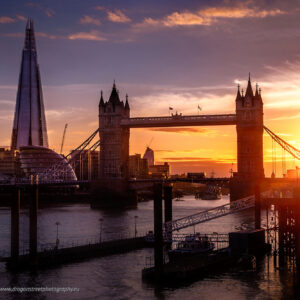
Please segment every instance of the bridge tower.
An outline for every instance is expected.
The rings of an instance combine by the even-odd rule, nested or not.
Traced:
[[[130,109],[127,94],[125,103],[120,100],[118,91],[114,82],[111,94],[107,102],[104,101],[102,91],[99,106],[99,124],[100,146],[99,182],[102,196],[106,198],[105,200],[118,199],[127,197],[128,186],[127,182],[128,178],[129,145],[130,129],[128,128],[121,127],[121,121],[130,117]]]
[[[130,135],[129,128],[122,128],[120,125],[122,119],[130,117],[130,109],[127,94],[126,97],[126,102],[120,101],[115,82],[114,82],[111,94],[109,100],[104,102],[102,91],[99,106],[99,123],[100,145],[100,171],[99,176],[101,179],[106,178],[120,178],[124,179],[128,178],[128,168],[129,146],[129,137]]]
[[[248,195],[254,193],[254,186],[256,181],[264,177],[263,160],[263,103],[261,95],[261,91],[256,84],[255,94],[254,94],[251,83],[250,74],[249,75],[248,83],[245,95],[240,92],[240,86],[238,89],[236,99],[236,114],[237,122],[236,126],[237,134],[237,173],[233,180],[233,184],[231,194],[231,199],[234,200]]]

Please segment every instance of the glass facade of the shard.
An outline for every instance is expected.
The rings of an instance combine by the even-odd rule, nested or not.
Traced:
[[[13,127],[11,147],[13,150],[18,149],[22,146],[42,146],[48,148],[48,141],[46,123],[44,108],[42,88],[38,63],[37,60],[37,54],[34,33],[33,22],[29,20],[26,27],[26,34],[22,57],[17,97]]]

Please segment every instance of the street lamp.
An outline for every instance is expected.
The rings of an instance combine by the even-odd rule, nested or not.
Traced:
[[[101,244],[102,238],[102,230],[103,218],[99,218],[100,226],[100,238],[99,239]]]
[[[137,235],[137,220],[138,216],[134,216],[135,232],[135,239]]]
[[[61,223],[57,222],[54,224],[57,226],[56,237],[56,248],[58,248],[59,244],[58,229],[58,228],[60,224]]]

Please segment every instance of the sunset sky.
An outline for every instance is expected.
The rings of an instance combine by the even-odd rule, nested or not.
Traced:
[[[235,99],[238,81],[244,89],[250,71],[254,88],[257,82],[261,88],[264,105],[264,122],[266,126],[300,150],[300,133],[298,127],[300,113],[300,1],[262,0],[258,1],[202,0],[195,1],[173,0],[155,1],[129,0],[125,1],[75,0],[44,0],[40,1],[0,0],[0,145],[10,145],[11,132],[26,20],[29,16],[34,20],[37,43],[38,58],[42,80],[50,147],[59,152],[64,126],[68,122],[64,152],[68,152],[91,134],[97,127],[100,90],[104,92],[104,100],[108,99],[114,78],[120,93],[121,100],[128,93],[132,116],[161,116],[169,114],[168,107],[184,114],[197,114],[198,104],[202,107],[201,114],[235,113]],[[151,146],[155,151],[155,162],[167,161],[171,163],[173,173],[196,171],[214,172],[219,176],[227,176],[232,163],[236,171],[236,134],[234,126],[211,127],[135,129],[131,130],[130,153],[143,153],[147,145],[153,137]],[[269,136],[264,136],[265,174],[270,176],[272,161],[272,144]],[[281,176],[281,149],[277,147],[277,175]],[[287,168],[294,168],[296,162],[287,155]]]

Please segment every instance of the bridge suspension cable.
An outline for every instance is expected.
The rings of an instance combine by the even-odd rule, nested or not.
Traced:
[[[269,134],[272,139],[273,140],[277,143],[286,151],[292,155],[295,159],[300,160],[300,150],[299,150],[285,141],[265,126],[264,125],[264,130]]]
[[[52,166],[45,170],[40,174],[41,176],[42,181],[49,180],[53,181],[57,179],[58,180],[65,179],[66,176],[68,171],[68,167],[74,160],[77,155],[80,155],[89,145],[95,137],[99,131],[99,128],[93,132],[87,139],[76,148],[73,150],[66,156],[59,161],[54,163]],[[87,149],[88,150],[94,151],[100,144],[100,140],[97,140],[94,144]],[[76,155],[71,155],[74,154]]]
[[[83,151],[90,143],[94,138],[99,131],[99,128],[93,132],[86,140],[75,149],[70,152],[66,157],[67,158],[71,156],[74,152],[79,151]]]

